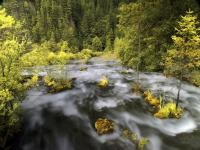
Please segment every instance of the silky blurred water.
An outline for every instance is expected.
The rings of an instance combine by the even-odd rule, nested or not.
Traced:
[[[134,145],[126,139],[122,138],[121,133],[123,129],[128,128],[133,132],[138,134],[141,137],[147,137],[151,140],[147,146],[146,150],[200,150],[200,93],[200,89],[184,82],[181,94],[181,105],[185,110],[184,116],[180,120],[172,119],[161,120],[154,118],[148,109],[148,105],[144,101],[142,97],[132,92],[131,88],[133,83],[136,79],[136,71],[124,68],[116,61],[109,61],[98,58],[92,58],[86,65],[78,61],[73,61],[68,65],[63,67],[57,66],[30,68],[23,74],[29,74],[36,70],[41,75],[45,75],[48,73],[56,77],[74,78],[74,89],[54,94],[48,94],[44,86],[40,86],[31,90],[27,94],[27,98],[22,105],[25,123],[25,128],[22,147],[23,150],[132,150],[136,149]],[[155,94],[164,93],[170,98],[175,98],[177,93],[177,82],[179,81],[174,78],[167,78],[161,74],[157,73],[140,73],[141,83],[144,89],[151,89]],[[115,121],[115,132],[108,135],[99,136],[95,131],[94,126],[95,120],[100,117],[105,117]],[[110,84],[108,88],[104,90],[97,87],[98,82],[102,76],[108,76]],[[84,71],[79,70],[86,66],[88,69]],[[124,70],[128,73],[123,74]]]

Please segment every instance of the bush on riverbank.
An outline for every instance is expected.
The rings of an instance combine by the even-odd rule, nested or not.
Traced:
[[[40,66],[55,65],[63,65],[67,64],[70,60],[77,59],[83,59],[87,60],[93,57],[101,55],[101,53],[100,52],[96,52],[88,49],[85,49],[80,52],[76,53],[72,53],[71,51],[64,51],[58,47],[55,47],[55,49],[58,49],[55,52],[48,48],[50,47],[46,43],[38,44],[33,44],[32,49],[33,50],[26,54],[22,57],[24,67]]]

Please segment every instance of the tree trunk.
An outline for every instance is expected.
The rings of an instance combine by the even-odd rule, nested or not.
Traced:
[[[178,90],[176,102],[176,109],[177,109],[179,104],[180,98],[181,87],[182,85],[181,81],[179,81],[178,88]]]
[[[140,78],[139,70],[140,62],[140,57],[141,47],[141,43],[140,30],[140,22],[139,20],[138,27],[138,57],[137,70],[137,83],[139,86]]]

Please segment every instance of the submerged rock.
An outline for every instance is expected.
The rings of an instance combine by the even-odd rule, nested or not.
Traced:
[[[95,122],[95,126],[97,133],[101,135],[104,134],[112,133],[114,130],[114,125],[113,121],[110,120],[105,118],[103,119],[104,118],[100,118],[96,120],[98,121]]]

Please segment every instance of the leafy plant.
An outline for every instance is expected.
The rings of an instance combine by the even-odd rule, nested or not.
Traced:
[[[44,84],[48,87],[48,91],[51,93],[53,93],[63,91],[69,89],[73,88],[72,87],[72,81],[70,80],[63,79],[59,79],[53,78],[49,76],[45,76],[44,80]]]
[[[169,103],[164,104],[164,106],[158,110],[158,112],[154,114],[154,116],[161,119],[174,118],[178,119],[181,118],[181,117],[183,113],[183,109],[179,107],[177,109],[176,107],[176,103],[171,102]]]

